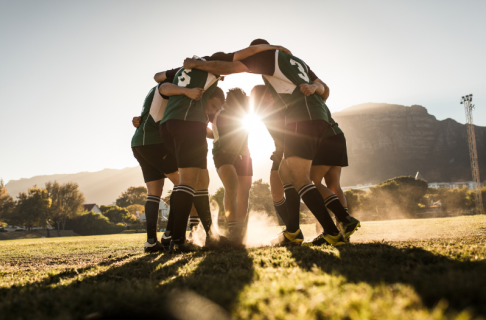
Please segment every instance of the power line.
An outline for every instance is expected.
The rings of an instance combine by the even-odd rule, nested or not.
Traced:
[[[475,189],[476,193],[475,195],[476,209],[479,214],[483,213],[483,206],[481,190],[481,186],[479,172],[479,167],[477,153],[475,133],[474,128],[472,112],[476,106],[472,104],[472,94],[468,94],[470,95],[463,96],[460,103],[464,105],[466,116],[466,123],[470,157],[472,174],[473,183],[475,184]]]

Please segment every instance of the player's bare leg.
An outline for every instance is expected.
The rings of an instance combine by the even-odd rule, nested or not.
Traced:
[[[237,224],[243,226],[243,230],[241,236],[244,240],[246,233],[248,223],[249,215],[248,211],[250,190],[252,183],[252,176],[238,176],[238,180],[237,203],[237,209],[236,216]]]
[[[229,231],[231,236],[237,236],[233,234],[236,230],[237,224],[238,192],[239,185],[236,170],[233,165],[226,164],[221,166],[218,170],[218,174],[223,184],[225,190],[224,199],[225,214],[228,224]]]

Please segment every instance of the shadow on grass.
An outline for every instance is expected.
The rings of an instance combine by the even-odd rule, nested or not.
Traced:
[[[237,301],[239,292],[254,278],[253,263],[246,250],[232,250],[231,254],[223,250],[214,252],[202,252],[180,255],[145,255],[134,258],[130,256],[109,260],[102,264],[111,268],[101,272],[94,266],[72,270],[49,276],[41,281],[30,284],[8,288],[0,288],[0,314],[7,315],[11,318],[26,319],[30,318],[41,319],[82,319],[87,315],[92,315],[90,319],[124,319],[128,318],[175,319],[181,308],[171,308],[171,304],[185,305],[190,303],[192,310],[181,310],[185,312],[193,312],[197,309],[203,309],[207,311],[200,319],[210,315],[212,319],[227,319],[228,315],[223,309],[229,310]],[[131,257],[132,261],[124,262]]]
[[[458,261],[415,247],[398,248],[384,243],[370,243],[368,244],[354,244],[339,248],[339,257],[330,252],[323,251],[319,248],[299,247],[288,248],[296,262],[303,269],[309,271],[316,266],[326,273],[342,275],[350,282],[364,282],[372,285],[401,283],[411,285],[427,307],[432,308],[442,299],[447,299],[449,310],[459,312],[467,308],[476,314],[486,316],[486,261]]]

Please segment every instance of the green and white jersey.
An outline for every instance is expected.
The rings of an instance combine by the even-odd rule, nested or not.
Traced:
[[[287,107],[286,120],[286,124],[303,121],[314,120],[329,120],[327,115],[325,103],[318,94],[314,94],[308,97],[301,93],[299,86],[301,84],[311,84],[317,77],[311,77],[312,73],[304,61],[296,57],[280,51],[277,50],[273,51],[265,51],[247,58],[241,61],[249,68],[251,72],[261,74],[266,84],[272,87],[276,91],[272,91],[274,100],[279,100]]]
[[[223,153],[246,156],[250,154],[248,146],[248,132],[244,127],[240,116],[233,114],[223,108],[217,111],[212,122],[212,127],[214,138],[212,154],[215,155]]]
[[[329,123],[329,127],[328,127],[324,136],[324,138],[332,137],[333,136],[343,133],[343,132],[339,127],[337,122],[333,119],[329,110],[330,109],[327,109],[328,113]]]
[[[220,77],[198,69],[185,69],[181,68],[177,73],[172,83],[181,87],[194,88],[203,88],[205,91],[202,97],[199,101],[195,101],[184,95],[171,96],[166,107],[161,123],[174,119],[189,121],[198,121],[206,124],[208,120],[206,115],[204,112],[204,108],[210,96],[216,87]]]
[[[145,99],[143,107],[141,114],[141,125],[136,129],[135,133],[132,138],[131,147],[143,146],[144,145],[158,144],[162,142],[159,132],[159,125],[151,114],[151,109],[159,111],[164,104],[164,99],[167,104],[167,100],[162,98],[158,90],[158,86],[151,89]]]

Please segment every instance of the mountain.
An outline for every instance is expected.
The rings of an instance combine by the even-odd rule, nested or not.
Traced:
[[[409,107],[399,105],[380,103],[367,103],[354,106],[333,114],[333,117],[345,133],[347,142],[349,161],[349,167],[344,169],[341,182],[342,186],[353,186],[366,183],[377,183],[393,177],[404,175],[415,175],[418,170],[425,180],[432,182],[472,181],[466,126],[451,119],[438,120],[427,112],[426,108],[416,105]],[[480,169],[480,177],[485,181],[486,175],[486,127],[475,126],[475,131]]]
[[[354,186],[367,183],[378,183],[390,178],[403,175],[414,175],[419,171],[422,177],[430,182],[444,182],[471,181],[471,173],[466,126],[450,119],[440,121],[428,113],[424,107],[416,105],[409,107],[399,105],[380,103],[367,103],[354,106],[333,114],[334,118],[345,133],[348,149],[349,167],[343,169],[341,186]],[[100,205],[113,203],[127,187],[144,185],[142,174],[139,167],[120,169],[107,169],[97,172],[85,172],[74,174],[57,174],[9,181],[6,186],[9,192],[14,198],[20,191],[24,192],[35,184],[43,187],[47,181],[56,180],[61,183],[72,181],[78,183],[88,202]],[[481,179],[486,180],[486,128],[475,126]],[[211,180],[209,191],[213,194],[221,184],[211,160],[208,161]],[[268,171],[254,168],[254,180],[261,179],[268,182]],[[168,181],[164,191],[170,190],[172,184]]]
[[[120,195],[124,191],[131,186],[138,186],[145,185],[140,168],[138,167],[119,169],[106,169],[96,172],[84,172],[73,174],[61,174],[37,176],[27,179],[11,180],[5,185],[10,195],[15,198],[19,192],[25,192],[35,184],[43,187],[46,182],[55,180],[60,183],[75,182],[79,184],[79,188],[84,194],[87,202],[92,203],[96,203],[99,205],[106,205],[115,201]]]

